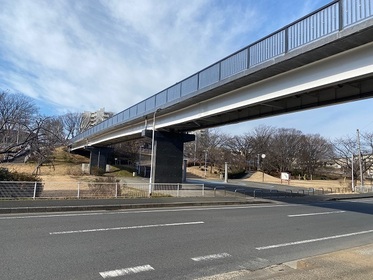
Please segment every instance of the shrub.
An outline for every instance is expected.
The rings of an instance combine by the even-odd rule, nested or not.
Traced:
[[[34,181],[32,182],[39,181],[37,182],[41,181],[41,179],[35,175],[27,174],[26,173],[10,172],[9,171],[7,168],[0,168],[0,181]]]
[[[116,177],[109,176],[108,177],[104,177],[95,179],[95,181],[88,184],[90,194],[94,196],[100,197],[110,197],[121,196],[121,188],[119,184],[118,183],[118,187],[116,190],[116,184],[120,181],[115,178]],[[117,189],[117,193],[115,193],[116,191]]]
[[[9,197],[13,198],[26,197],[33,197],[35,188],[35,182],[37,182],[36,187],[36,191],[35,195],[38,197],[40,196],[43,190],[43,184],[41,183],[41,179],[36,176],[23,173],[14,172],[10,172],[5,168],[0,168],[0,181],[4,181],[0,183],[0,197],[8,198]]]
[[[105,174],[105,170],[101,168],[97,167],[92,167],[91,171],[91,175],[98,176],[103,176]]]
[[[246,175],[246,171],[244,170],[235,170],[237,171],[232,171],[232,172],[228,174],[228,178],[231,179],[239,179],[245,176]]]
[[[70,166],[67,170],[67,175],[78,176],[84,175],[83,171],[82,170],[81,166]]]

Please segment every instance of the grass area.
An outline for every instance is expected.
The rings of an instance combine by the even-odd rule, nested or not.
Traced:
[[[106,173],[108,175],[118,177],[131,177],[133,176],[133,172],[136,172],[136,169],[132,167],[128,166],[124,166],[120,165],[122,166],[110,166],[110,172]]]
[[[48,181],[58,182],[71,181],[89,181],[93,180],[98,176],[93,176],[88,174],[84,174],[82,170],[82,163],[89,164],[89,158],[76,154],[72,154],[68,152],[67,148],[63,147],[59,147],[54,151],[53,156],[54,160],[53,164],[50,163],[41,165],[39,177],[45,182]],[[11,172],[15,172],[27,174],[32,174],[36,167],[36,163],[31,162],[29,163],[1,163],[0,166],[6,168]],[[123,166],[114,166],[116,167],[111,167],[112,171],[104,174],[104,176],[127,177],[132,177],[133,170],[131,168]]]

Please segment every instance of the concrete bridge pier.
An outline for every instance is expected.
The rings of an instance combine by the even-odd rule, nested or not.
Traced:
[[[176,133],[170,132],[155,131],[154,152],[154,163],[153,167],[154,171],[154,183],[182,183],[183,179],[183,155],[184,157],[183,151],[184,143],[196,140],[195,139],[195,135],[191,134]],[[143,132],[143,136],[151,138],[152,136],[152,130],[146,130]]]
[[[89,151],[90,151],[90,162],[89,173],[92,174],[95,169],[101,170],[105,171],[108,159],[109,156],[113,149],[111,148],[104,147],[100,147],[86,146],[85,149]]]

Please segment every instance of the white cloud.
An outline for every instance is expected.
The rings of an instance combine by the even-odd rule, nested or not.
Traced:
[[[123,110],[179,81],[237,50],[297,19],[307,13],[327,4],[329,0],[290,0],[284,1],[270,0],[85,0],[0,0],[0,89],[23,93],[36,99],[46,111],[56,113],[71,111],[97,110],[102,107],[115,112]]]
[[[174,1],[150,1],[144,0],[128,1],[56,1],[39,0],[33,1],[16,0],[12,1],[1,0],[1,4],[4,12],[0,15],[0,30],[3,40],[1,51],[6,54],[1,63],[12,67],[0,67],[2,76],[0,87],[22,92],[37,99],[47,100],[68,110],[94,110],[103,106],[108,110],[119,111],[157,92],[195,72],[235,50],[235,39],[254,28],[242,23],[249,22],[255,14],[226,3],[219,7],[214,0]]]

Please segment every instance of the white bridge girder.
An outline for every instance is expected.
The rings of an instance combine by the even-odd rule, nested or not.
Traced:
[[[371,42],[302,66],[224,93],[219,93],[214,96],[210,93],[207,99],[190,97],[186,105],[181,102],[156,113],[156,129],[180,132],[186,132],[204,128],[212,127],[286,113],[372,97],[373,93],[373,43]],[[79,149],[85,146],[104,146],[123,141],[141,137],[141,132],[146,128],[144,124],[148,123],[147,129],[152,129],[152,114],[148,120],[140,119],[133,123],[112,128],[106,132],[101,132],[96,135],[73,144],[72,149]]]
[[[185,123],[200,123],[202,127],[209,127],[246,120],[255,119],[267,116],[302,110],[365,98],[373,96],[373,43],[356,48],[287,72],[226,93],[157,118],[157,128],[167,127],[182,131],[180,124],[185,128]]]

